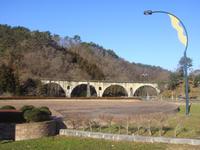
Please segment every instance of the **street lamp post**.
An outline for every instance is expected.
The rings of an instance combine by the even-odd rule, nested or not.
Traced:
[[[189,89],[188,80],[188,75],[187,71],[188,67],[187,62],[187,54],[186,54],[188,46],[188,34],[185,26],[181,20],[180,18],[179,18],[175,15],[169,12],[163,11],[158,11],[146,10],[145,12],[144,10],[144,15],[151,15],[155,13],[160,13],[170,15],[174,17],[178,20],[179,20],[179,21],[184,29],[186,37],[186,43],[184,53],[184,73],[185,85],[185,89],[186,105],[186,115],[189,115],[189,100],[188,87]]]

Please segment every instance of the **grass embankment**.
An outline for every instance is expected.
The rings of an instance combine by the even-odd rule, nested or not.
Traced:
[[[162,132],[162,136],[167,137],[189,138],[191,138],[200,139],[200,104],[192,104],[190,114],[191,115],[187,116],[185,114],[185,105],[181,105],[180,108],[180,112],[179,112],[176,114],[172,114],[168,116],[167,117],[162,123],[163,127]],[[151,124],[151,131],[152,135],[150,136],[160,136],[159,126],[160,122],[159,124],[153,120],[150,124]],[[148,121],[144,121],[141,126],[139,130],[139,135],[148,136],[149,136],[148,127]],[[109,132],[118,134],[119,132],[119,127],[116,125],[114,125],[110,127],[112,128],[102,128],[101,132],[105,132],[109,133]],[[131,124],[130,122],[129,130],[129,134],[133,134],[137,135],[138,134],[137,127],[135,124]],[[127,131],[125,127],[122,127],[120,133],[123,134],[127,134]],[[95,129],[93,130],[98,132],[98,129]],[[176,131],[176,136],[175,133],[175,129]]]
[[[192,104],[190,114],[191,115],[187,116],[185,114],[185,105],[180,106],[180,111],[177,115],[177,119],[179,120],[173,120],[170,122],[173,127],[176,125],[176,122],[181,122],[182,126],[182,132],[179,133],[181,134],[177,136],[179,137],[192,138],[196,138],[200,139],[200,104]]]
[[[169,129],[164,136],[173,137],[174,135],[174,131],[176,127],[180,128],[176,131],[178,131],[177,137],[184,138],[193,138],[200,139],[200,104],[192,104],[190,114],[191,115],[187,116],[185,114],[185,105],[181,105],[180,108],[180,112],[175,115],[176,116],[171,116],[172,118],[169,117],[168,121],[168,125]]]
[[[142,150],[153,150],[178,149],[185,150],[192,149],[196,150],[200,148],[199,146],[179,145],[164,144],[156,143],[146,143],[126,142],[118,142],[102,140],[84,138],[70,137],[62,137],[58,136],[56,137],[52,137],[44,138],[33,140],[21,141],[17,142],[3,143],[0,144],[0,149],[3,150],[113,150]]]

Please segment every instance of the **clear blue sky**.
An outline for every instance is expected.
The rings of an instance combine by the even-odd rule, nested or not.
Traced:
[[[63,36],[72,36],[77,34],[81,36],[82,40],[88,42],[92,41],[108,49],[112,49],[121,57],[131,62],[141,63],[159,66],[174,71],[177,67],[178,62],[181,56],[183,55],[184,47],[178,40],[176,31],[172,27],[168,16],[163,14],[157,14],[150,16],[144,16],[143,11],[147,9],[159,10],[163,10],[171,12],[175,14],[181,18],[187,28],[189,36],[189,41],[188,56],[193,59],[193,69],[200,69],[200,18],[200,13],[199,8],[200,4],[199,0],[129,0],[1,0],[0,9],[0,24],[7,24],[13,26],[25,26],[32,30],[48,31]]]

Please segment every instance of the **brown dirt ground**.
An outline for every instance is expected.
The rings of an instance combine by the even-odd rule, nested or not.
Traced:
[[[48,106],[52,111],[54,115],[66,118],[79,115],[80,116],[86,116],[90,118],[95,118],[100,116],[101,115],[109,115],[115,117],[121,117],[139,114],[146,114],[162,112],[165,113],[170,113],[175,112],[176,109],[177,111],[178,105],[172,103],[155,101],[151,101],[131,100],[119,99],[115,100],[99,99],[98,100],[94,99],[84,99],[86,100],[80,99],[37,99],[29,99],[23,100],[17,99],[19,100],[0,100],[0,107],[6,105],[10,105],[14,106],[18,109],[24,105],[44,106]]]

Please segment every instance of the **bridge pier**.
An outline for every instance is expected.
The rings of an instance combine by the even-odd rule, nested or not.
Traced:
[[[87,95],[85,96],[90,97],[91,97],[90,85],[88,81],[87,86]]]
[[[133,89],[134,88],[130,88],[130,92],[129,93],[131,94],[128,94],[128,97],[133,97],[134,96]]]
[[[66,89],[65,88],[65,93],[66,97],[70,98],[71,97],[71,93],[70,90]]]

